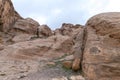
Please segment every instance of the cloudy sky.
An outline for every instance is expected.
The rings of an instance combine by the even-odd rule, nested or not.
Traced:
[[[33,19],[38,21],[41,24],[46,24],[53,29],[60,27],[61,27],[62,22],[63,23],[67,23],[80,24],[84,25],[89,18],[94,15],[99,13],[106,12],[119,12],[120,10],[120,0],[12,0],[13,4],[14,4],[15,8],[20,15],[24,17],[24,18],[29,17],[33,18]]]

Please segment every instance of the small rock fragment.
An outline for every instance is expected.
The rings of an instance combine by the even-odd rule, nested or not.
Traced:
[[[78,75],[79,76],[72,76],[68,79],[73,80],[85,80],[82,76]]]
[[[72,61],[64,61],[62,64],[64,65],[62,66],[68,69],[71,69],[72,67]]]
[[[72,68],[75,72],[76,71],[80,69],[80,58],[76,58],[73,62]]]
[[[56,65],[55,62],[48,62],[47,65],[50,66],[55,66]]]
[[[62,76],[64,77],[60,78],[54,78],[51,80],[68,80],[67,77]]]

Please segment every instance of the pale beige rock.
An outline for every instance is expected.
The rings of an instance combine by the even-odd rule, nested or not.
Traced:
[[[39,65],[39,63],[35,61],[29,60],[30,61],[25,60],[27,61],[21,60],[13,60],[5,58],[2,59],[0,56],[0,68],[1,66],[0,71],[0,80],[17,80],[21,78],[22,77],[26,77],[28,74],[33,73],[37,71],[39,70],[37,69],[39,69],[41,65]]]
[[[5,45],[0,44],[0,51],[4,49],[5,47]]]
[[[73,53],[72,55],[68,55],[63,58],[58,60],[59,61],[73,61],[74,58]]]
[[[69,34],[73,32],[72,27],[75,25],[68,23],[69,24],[63,23],[61,29],[62,36],[63,35],[69,35],[69,36],[71,35]]]
[[[119,80],[120,78],[120,51],[119,46],[120,48],[120,41],[119,43],[120,37],[119,39],[120,27],[120,13],[118,12],[112,12],[110,13],[105,13],[99,14],[91,18],[88,21],[86,25],[87,35],[87,39],[84,52],[83,61],[83,65],[82,63],[83,70],[87,79],[88,80]]]
[[[76,71],[80,69],[80,64],[81,66],[82,60],[81,62],[83,55],[83,51],[84,37],[84,28],[79,29],[79,31],[75,36],[74,34],[74,39],[75,45],[73,47],[74,61],[73,62],[72,69]]]
[[[18,19],[14,25],[13,28],[12,33],[13,31],[15,35],[16,34],[24,33],[36,35],[37,33],[37,28],[38,30],[39,23],[34,20],[30,18],[25,18],[27,19]]]
[[[0,31],[8,33],[9,32],[13,25],[16,21],[16,20],[21,19],[21,17],[15,10],[11,1],[12,0],[0,0]]]
[[[72,38],[68,36],[57,35],[53,36],[52,36],[48,38],[54,40],[54,45],[52,46],[55,51],[62,51],[66,54],[68,54],[72,52],[72,46],[74,45],[73,40]]]
[[[40,25],[39,28],[38,32],[39,31],[38,33],[39,37],[48,37],[52,35],[52,30],[46,25]]]
[[[50,66],[55,66],[57,64],[54,62],[47,62],[47,65]]]
[[[74,59],[74,56],[73,55],[69,55],[65,57],[64,60],[67,60],[65,61],[69,60],[69,61]]]
[[[79,70],[80,68],[80,62],[81,64],[80,58],[75,58],[72,65],[72,69],[75,71]]]
[[[0,36],[2,39],[2,44],[9,45],[9,44],[13,44],[12,39],[14,36],[18,36],[20,34],[24,34],[24,33],[33,35],[37,35],[37,31],[38,29],[39,23],[34,20],[30,18],[23,19],[15,10],[11,1],[12,0],[0,0]]]
[[[66,62],[65,63],[69,65],[69,69],[70,68],[72,67],[73,53],[74,49],[73,47],[75,43],[75,38],[82,28],[81,25],[77,25],[69,24],[64,23],[60,29],[58,29],[58,32],[53,31],[46,25],[39,25],[39,23],[34,20],[30,18],[26,18],[26,19],[23,18],[15,11],[13,6],[11,0],[0,0],[0,80],[24,80],[31,79],[31,78],[27,76],[34,73],[36,73],[44,68],[45,69],[46,68],[46,64],[54,66],[55,65],[56,65],[52,60],[61,58],[62,57],[65,55],[71,55],[65,57],[64,60],[71,60]],[[59,76],[62,78],[53,78],[56,80],[68,80],[67,77],[63,77]],[[60,74],[59,74],[57,75],[62,75]],[[50,75],[49,78],[51,78]]]
[[[56,35],[61,35],[71,37],[73,39],[74,45],[71,52],[74,56],[72,60],[75,60],[73,62],[72,69],[75,70],[79,70],[80,68],[80,67],[82,56],[83,52],[82,54],[83,50],[83,46],[84,42],[83,44],[84,39],[83,41],[84,35],[84,30],[83,26],[79,25],[80,24],[75,25],[68,23],[63,23],[61,28],[55,30],[54,33]],[[64,58],[62,59],[60,59],[60,61],[67,60]]]
[[[18,42],[21,42],[31,40],[32,36],[33,35],[27,34],[19,34],[21,35],[17,35],[11,40],[16,43]]]
[[[38,39],[30,41],[21,42],[11,45],[7,46],[5,49],[0,52],[1,53],[0,55],[3,56],[10,57],[18,59],[39,59],[37,60],[41,59],[39,60],[44,59],[42,60],[47,59],[49,59],[58,58],[66,54],[70,54],[70,53],[72,49],[73,42],[71,38],[64,36],[52,36],[46,39]],[[55,40],[56,39],[58,40]]]
[[[72,76],[68,79],[73,80],[86,80],[80,75],[76,75],[78,76]]]
[[[10,32],[13,27],[14,23],[19,19],[23,19],[22,18],[15,10],[11,1],[12,0],[0,0],[0,37],[2,41],[2,44],[8,43],[8,45],[11,39],[12,35],[10,35]]]
[[[67,78],[63,76],[62,78],[54,78],[51,80],[69,80]]]
[[[54,30],[54,35],[62,35],[61,32],[62,31],[58,28],[59,29]]]
[[[63,23],[61,28],[56,29],[54,32],[55,35],[66,35],[72,37],[73,37],[80,32],[80,29],[82,29],[82,25],[75,25],[68,23]]]

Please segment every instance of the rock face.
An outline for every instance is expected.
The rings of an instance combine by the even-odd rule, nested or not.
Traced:
[[[8,45],[9,44],[14,43],[14,41],[12,41],[12,37],[13,38],[22,34],[30,34],[30,36],[33,35],[38,35],[36,34],[37,32],[37,28],[38,30],[39,23],[34,20],[30,18],[26,18],[26,19],[23,18],[15,11],[12,3],[11,0],[0,0],[0,34],[1,40],[2,42],[0,43]],[[22,41],[25,40],[24,38]]]
[[[21,59],[33,59],[38,60],[43,58],[43,60],[45,59],[49,60],[51,59],[58,58],[66,54],[71,54],[72,51],[73,41],[70,37],[65,36],[61,36],[59,35],[57,36],[52,36],[46,39],[38,39],[30,41],[21,42],[11,45],[10,45],[0,52],[1,54],[1,56],[5,56],[10,58]]]
[[[56,35],[68,36],[72,38],[74,42],[72,53],[74,56],[73,64],[72,65],[72,69],[76,71],[80,69],[81,67],[80,66],[82,65],[80,65],[82,61],[81,62],[82,58],[83,50],[83,46],[84,42],[83,44],[84,40],[84,27],[83,26],[78,24],[74,25],[69,23],[63,23],[61,28],[60,29],[56,29],[54,32],[55,36]]]
[[[77,25],[79,24],[74,25],[69,23],[63,23],[61,27],[61,28],[55,30],[54,33],[56,35],[61,35],[65,36],[66,35],[74,38],[81,30],[83,27],[82,25]]]
[[[26,75],[33,73],[38,71],[36,70],[40,70],[46,66],[48,62],[53,62],[48,64],[51,65],[56,66],[57,62],[56,64],[56,61],[64,62],[63,63],[66,67],[71,69],[72,67],[72,63],[75,65],[73,66],[73,70],[74,68],[79,69],[81,61],[77,62],[78,59],[81,58],[81,52],[76,53],[74,49],[80,50],[82,49],[77,47],[81,47],[82,44],[81,43],[83,39],[81,39],[83,37],[81,32],[84,30],[82,26],[80,25],[75,25],[68,23],[66,23],[62,24],[62,27],[54,31],[53,31],[46,25],[39,25],[39,23],[34,20],[30,18],[26,18],[26,19],[23,18],[15,11],[12,3],[11,0],[0,0],[0,68],[1,66],[0,72],[0,80],[17,80],[23,78],[28,76]],[[76,41],[81,44],[80,46],[76,44]],[[54,75],[58,74],[61,75],[59,73],[55,73]],[[80,36],[82,36],[80,38],[78,37]],[[73,60],[75,60],[74,64]],[[28,79],[31,80],[31,79],[32,78]],[[52,80],[49,78],[48,78],[48,79]],[[73,55],[76,54],[78,55]],[[80,55],[79,57],[77,56]],[[22,79],[25,80],[27,79]]]
[[[120,22],[120,13],[118,12],[114,12],[116,13],[105,13],[99,14],[93,17],[89,20],[88,21],[86,25],[86,29],[87,31],[86,36],[87,38],[84,53],[83,62],[82,67],[83,65],[83,70],[87,79],[88,80],[119,80],[120,78],[120,41],[119,43],[120,37]]]
[[[73,62],[72,69],[75,70],[75,71],[80,69],[81,68],[80,64],[82,63],[83,51],[84,37],[84,28],[80,28],[82,29],[80,30],[79,31],[75,36],[74,34],[74,39],[75,45],[73,47],[74,61]]]
[[[0,0],[0,31],[7,32],[11,29],[13,25],[16,21],[16,20],[21,18],[21,16],[15,11],[13,6],[11,0]]]
[[[51,36],[52,34],[52,30],[46,25],[40,25],[38,29],[39,29],[39,34],[38,32],[39,37],[43,37],[42,38]]]
[[[36,35],[38,26],[39,26],[39,23],[34,20],[30,18],[25,18],[27,19],[18,19],[14,25],[13,28],[12,32],[14,32],[14,34],[18,34],[22,33],[23,35],[23,33]]]
[[[39,23],[34,20],[30,18],[26,18],[26,19],[23,18],[15,11],[12,3],[11,0],[0,0],[0,80],[31,80],[31,77],[23,78],[30,74],[34,72],[40,71],[44,72],[45,68],[46,69],[46,65],[53,65],[55,68],[58,63],[56,62],[62,62],[64,67],[71,69],[75,71],[82,69],[86,78],[86,80],[120,80],[120,29],[119,24],[120,26],[120,14],[119,12],[109,13],[105,13],[99,14],[93,17],[86,23],[85,27],[84,27],[80,25],[79,24],[75,25],[68,23],[63,23],[61,28],[57,29],[53,31],[46,25],[39,25]],[[69,80],[67,79],[74,80],[84,80],[83,76],[77,75],[79,76],[73,76],[69,75],[70,78],[66,77],[63,73],[62,72],[63,78],[57,79],[57,77],[47,78],[44,80],[53,80],[51,79],[58,80]],[[57,67],[58,73],[57,73],[53,72],[57,70],[55,70],[49,71],[51,70],[46,70],[45,75],[40,72],[41,76],[37,76],[38,78],[41,77],[45,76],[51,74],[51,72],[59,75],[60,70],[59,71]],[[43,71],[41,70],[44,69]],[[44,79],[43,77],[42,80]],[[60,65],[59,68],[60,69]]]

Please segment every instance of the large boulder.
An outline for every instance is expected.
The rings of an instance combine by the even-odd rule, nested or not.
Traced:
[[[24,33],[36,35],[39,24],[38,22],[30,18],[25,18],[27,19],[21,19],[17,20],[13,27],[12,33],[13,32],[17,34]]]
[[[83,59],[83,65],[82,63],[84,73],[86,78],[86,80],[120,80],[120,25],[120,13],[118,12],[113,12],[109,13],[105,13],[99,14],[93,17],[89,20],[88,21],[86,25],[86,31],[87,29],[86,36],[87,38],[84,52]]]
[[[38,29],[38,35],[37,33],[38,37],[43,37],[44,38],[48,37],[52,35],[52,30],[46,25],[40,25]]]
[[[72,37],[74,37],[78,32],[79,34],[79,30],[84,26],[78,24],[74,25],[69,23],[63,23],[61,27],[61,28],[56,29],[54,32],[55,35],[61,35],[65,36],[66,35]]]
[[[18,19],[15,23],[12,29],[9,33],[13,34],[12,35],[11,41],[15,43],[18,42],[30,40],[35,37],[37,37],[38,28],[39,24],[38,22],[30,18],[25,18],[27,19]]]
[[[22,34],[29,34],[30,36],[26,38],[28,39],[31,35],[35,36],[37,35],[37,31],[38,29],[39,23],[34,20],[30,18],[25,18],[27,19],[22,18],[15,10],[11,1],[12,0],[0,0],[0,37],[2,41],[3,42],[1,43],[6,45],[14,43],[13,39],[12,41],[13,38]],[[22,41],[26,40],[27,39],[23,39]]]
[[[0,31],[5,32],[7,32],[12,28],[13,24],[17,21],[15,20],[22,19],[20,15],[15,11],[12,3],[11,0],[0,0]]]

